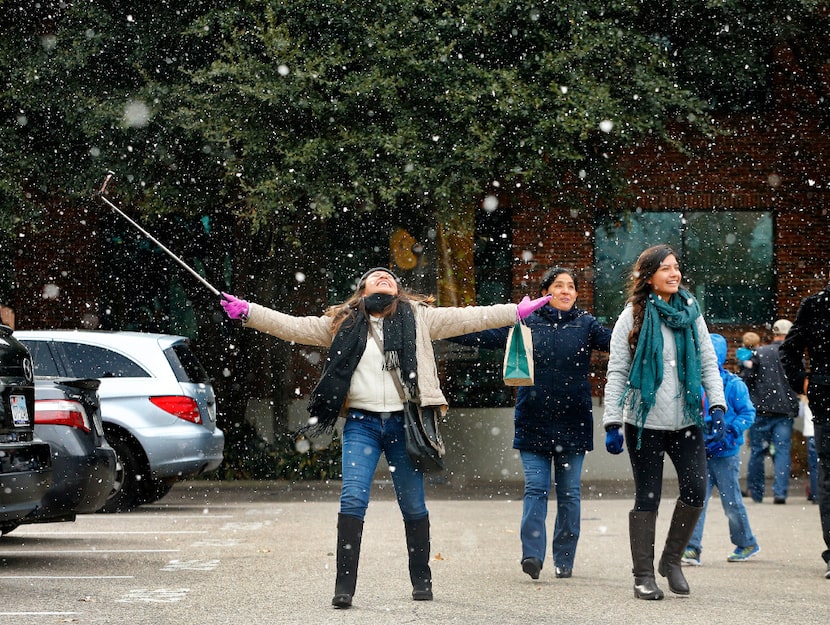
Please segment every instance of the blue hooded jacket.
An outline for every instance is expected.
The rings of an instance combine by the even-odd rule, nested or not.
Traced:
[[[513,448],[541,453],[588,451],[593,450],[593,424],[590,373],[590,363],[593,350],[608,351],[612,331],[603,326],[587,311],[574,307],[568,311],[561,311],[546,304],[523,321],[531,328],[534,354],[534,386],[519,387],[514,417],[515,429]],[[505,349],[509,328],[499,328],[452,338],[451,342],[484,348]]]
[[[743,432],[755,422],[756,410],[751,400],[747,386],[739,376],[724,369],[723,365],[726,359],[727,351],[727,341],[719,334],[710,334],[711,339],[718,362],[718,366],[724,386],[724,391],[727,407],[725,415],[726,434],[722,442],[716,443],[706,438],[707,457],[726,457],[738,454],[744,441]],[[709,415],[708,402],[704,396],[705,414]],[[710,416],[706,416],[706,432],[711,424]]]

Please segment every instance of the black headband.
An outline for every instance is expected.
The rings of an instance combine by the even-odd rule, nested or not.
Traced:
[[[386,273],[393,277],[393,278],[397,284],[399,289],[401,288],[401,282],[397,275],[392,271],[385,267],[375,267],[366,271],[361,277],[358,282],[358,291],[362,288],[365,282],[369,275],[377,271],[381,271]]]

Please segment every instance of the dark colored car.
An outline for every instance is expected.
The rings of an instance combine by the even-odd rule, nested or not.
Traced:
[[[21,521],[37,511],[43,498],[52,484],[52,470],[50,449],[48,444],[37,439],[34,433],[34,412],[35,404],[32,360],[27,349],[14,338],[12,329],[0,324],[0,534],[15,528]]]
[[[52,486],[45,495],[39,508],[31,515],[23,519],[21,523],[64,521],[74,521],[77,514],[92,513],[100,509],[114,492],[117,474],[117,460],[115,452],[106,441],[101,417],[98,390],[100,382],[96,379],[35,379],[35,435],[51,446],[53,477]]]

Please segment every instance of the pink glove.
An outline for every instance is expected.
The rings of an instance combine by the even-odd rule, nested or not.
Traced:
[[[219,302],[230,319],[240,319],[246,322],[249,311],[249,305],[247,301],[235,297],[235,296],[222,292],[223,299]]]
[[[522,320],[529,316],[532,313],[545,305],[551,300],[552,296],[549,294],[532,300],[526,295],[517,306],[517,315],[518,319]]]

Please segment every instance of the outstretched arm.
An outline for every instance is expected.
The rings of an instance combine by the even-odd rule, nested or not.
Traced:
[[[328,347],[332,342],[331,327],[331,317],[323,316],[305,316],[301,317],[290,315],[253,303],[248,302],[229,294],[223,293],[223,299],[219,302],[230,318],[241,320],[245,326],[270,334],[284,340],[309,345]]]
[[[448,340],[453,343],[471,347],[478,347],[486,349],[504,349],[509,329],[508,327],[500,328],[471,333],[449,338]]]

